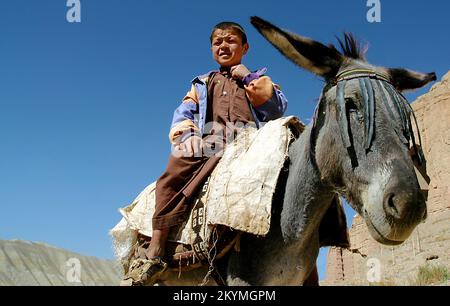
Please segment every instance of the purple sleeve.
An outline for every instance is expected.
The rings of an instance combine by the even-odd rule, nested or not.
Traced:
[[[264,75],[267,71],[267,68],[263,68],[255,72],[248,74],[247,76],[242,79],[243,83],[247,86],[254,80],[259,78]]]

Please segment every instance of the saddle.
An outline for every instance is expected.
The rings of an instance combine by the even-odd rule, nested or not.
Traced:
[[[189,227],[190,231],[195,236],[191,238],[192,243],[185,243],[171,239],[166,244],[165,257],[169,270],[180,273],[187,272],[205,266],[210,266],[211,276],[219,285],[224,285],[225,283],[214,264],[226,255],[233,247],[238,251],[240,238],[242,232],[234,230],[227,226],[219,225],[208,226],[206,223],[206,207],[202,200],[204,199],[208,189],[209,178],[196,198],[189,220],[179,228],[174,229],[168,237],[180,237],[182,230],[186,231],[186,227]],[[146,259],[146,254],[152,238],[138,232],[136,244],[127,261],[124,262],[124,269],[126,274],[131,263],[137,259]]]
[[[240,233],[234,232],[228,228],[221,225],[217,230],[217,241],[209,241],[203,244],[205,247],[200,248],[180,243],[172,242],[168,242],[166,246],[166,260],[171,270],[181,272],[187,272],[201,267],[205,265],[213,265],[215,261],[224,257],[231,249],[237,245],[240,237]],[[151,237],[149,237],[139,234],[136,249],[130,261],[140,258],[145,259],[146,251],[150,245]]]

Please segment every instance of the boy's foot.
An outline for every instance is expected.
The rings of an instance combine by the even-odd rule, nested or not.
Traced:
[[[157,257],[150,259],[137,259],[133,261],[130,267],[128,273],[124,277],[120,285],[127,286],[150,286],[154,285],[168,268],[168,264],[164,262],[161,258]]]

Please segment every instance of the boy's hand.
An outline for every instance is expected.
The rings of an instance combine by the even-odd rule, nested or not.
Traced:
[[[231,67],[230,71],[233,78],[236,79],[242,80],[243,79],[249,74],[251,73],[244,64],[240,64],[232,67]]]
[[[179,150],[183,151],[183,156],[186,157],[201,157],[202,152],[201,147],[202,142],[202,138],[194,135],[185,140],[184,142],[179,144],[178,147]]]

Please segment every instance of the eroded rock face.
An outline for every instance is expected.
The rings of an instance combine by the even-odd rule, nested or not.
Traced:
[[[33,286],[42,285],[48,286],[53,285],[68,286],[91,285],[118,285],[120,281],[121,271],[116,262],[84,256],[71,252],[62,249],[58,249],[44,244],[22,241],[6,241],[0,240],[0,286],[21,285],[29,285]]]
[[[427,203],[428,211],[431,214],[442,212],[450,208],[450,72],[443,77],[442,81],[434,85],[429,93],[418,98],[412,105],[415,111],[417,117],[423,140],[424,151],[427,161],[427,171],[431,179],[430,190]]]
[[[419,225],[409,239],[400,246],[393,247],[381,245],[372,239],[362,218],[358,216],[354,218],[350,233],[351,249],[330,248],[328,256],[327,273],[324,285],[363,284],[368,284],[368,278],[373,277],[374,269],[373,262],[380,262],[380,269],[381,283],[388,284],[404,285],[411,284],[420,266],[430,263],[443,265],[450,268],[450,72],[443,77],[442,81],[434,85],[430,92],[418,98],[412,105],[415,111],[421,131],[423,147],[427,163],[427,171],[431,180],[429,188],[427,207],[428,215],[426,222]]]

